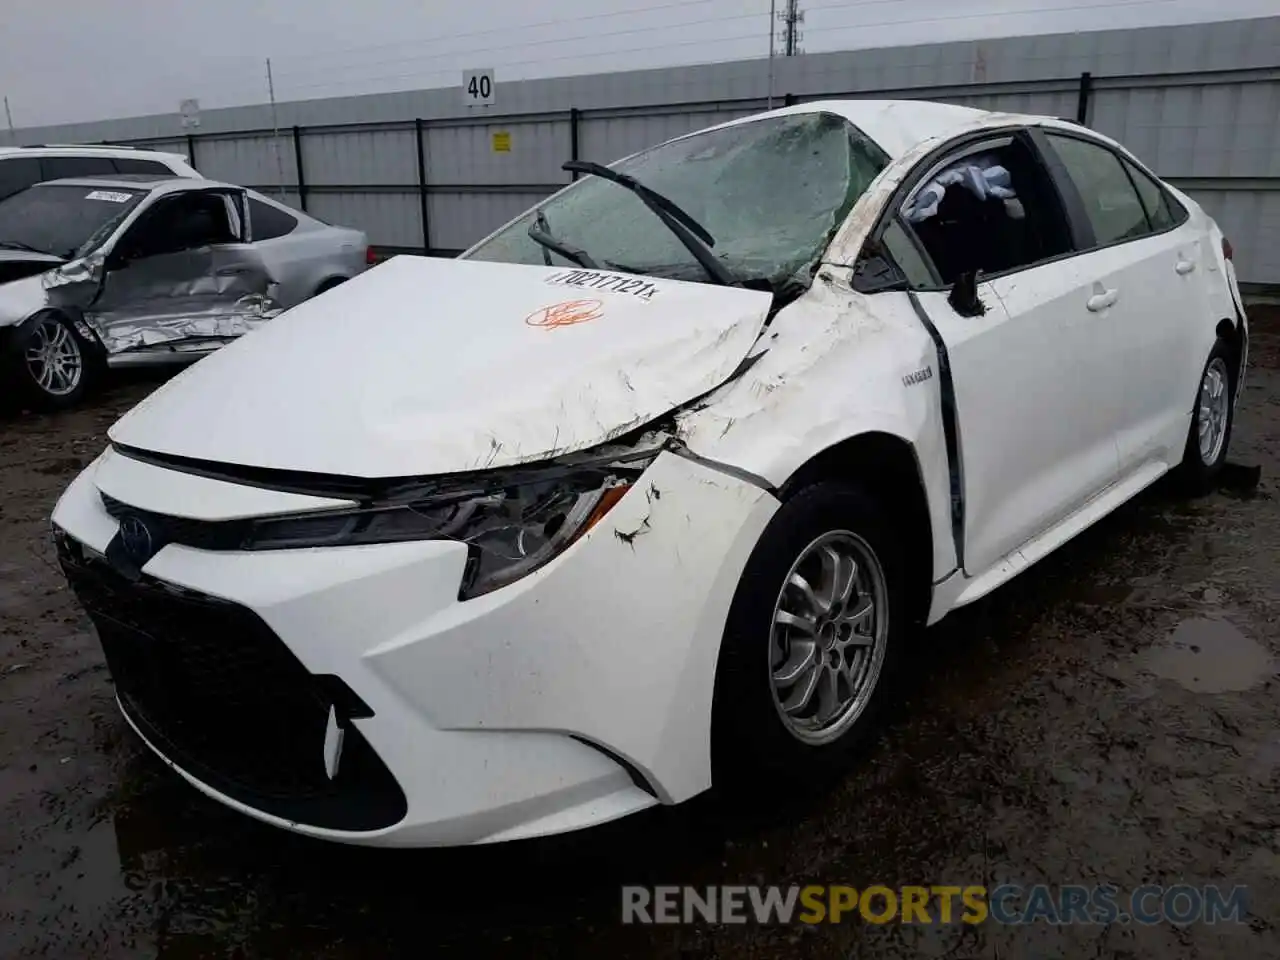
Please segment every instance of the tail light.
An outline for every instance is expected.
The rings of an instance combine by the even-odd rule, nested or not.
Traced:
[[[366,250],[366,265],[370,266],[375,265],[378,261],[377,255],[373,246],[368,246]]]
[[[1224,257],[1227,261],[1231,261],[1233,258],[1233,247],[1224,235],[1222,242],[1222,250]]]

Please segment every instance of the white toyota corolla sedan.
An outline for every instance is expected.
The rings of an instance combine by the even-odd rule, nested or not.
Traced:
[[[564,832],[695,796],[715,783],[789,782],[836,768],[871,731],[917,628],[985,595],[1174,468],[1203,488],[1224,463],[1247,350],[1247,329],[1226,239],[1202,209],[1113,141],[1070,122],[918,102],[805,103],[668,141],[609,167],[567,163],[584,177],[451,261],[399,256],[228,346],[166,384],[111,427],[109,448],[68,488],[52,516],[62,565],[99,633],[124,717],[154,750],[200,791],[261,820],[321,838],[381,845],[466,844]]]

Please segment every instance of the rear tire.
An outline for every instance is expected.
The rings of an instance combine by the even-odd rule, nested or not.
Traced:
[[[1180,471],[1185,486],[1193,494],[1205,494],[1213,488],[1226,461],[1234,420],[1235,392],[1237,377],[1235,353],[1230,344],[1219,338],[1211,350],[1197,386],[1194,407]]]
[[[749,559],[729,610],[717,673],[712,722],[713,775],[717,783],[739,783],[758,793],[775,784],[787,789],[802,782],[817,784],[844,767],[850,756],[873,733],[901,661],[908,625],[904,556],[885,524],[886,512],[859,487],[821,481],[794,494],[774,515]]]
[[[334,278],[330,278],[321,283],[313,295],[313,297],[318,296],[344,283],[346,278],[338,277]]]
[[[37,409],[53,411],[76,406],[85,396],[95,369],[97,358],[92,346],[83,339],[70,321],[56,314],[46,313],[33,317],[18,327],[10,337],[4,360],[9,376],[16,385],[19,400]]]

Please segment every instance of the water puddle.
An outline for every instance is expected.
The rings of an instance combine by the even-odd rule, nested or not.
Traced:
[[[1271,657],[1261,645],[1246,636],[1228,621],[1218,619],[1198,618],[1182,622],[1165,641],[1150,648],[1141,655],[1140,666],[1160,678],[1173,681],[1194,693],[1217,693],[1246,690],[1263,682],[1272,674],[1273,666]]]

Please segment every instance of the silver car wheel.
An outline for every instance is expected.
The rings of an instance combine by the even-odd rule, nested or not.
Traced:
[[[1230,409],[1230,378],[1224,358],[1214,357],[1208,365],[1200,386],[1197,414],[1198,443],[1201,460],[1207,467],[1215,464],[1221,454],[1226,435]]]
[[[830,743],[843,735],[865,710],[879,678],[887,648],[889,600],[883,569],[872,548],[858,535],[849,531],[832,531],[814,540],[805,548],[789,570],[776,601],[770,633],[770,677],[775,707],[789,732],[803,742],[816,745]]]
[[[42,318],[33,331],[25,352],[25,361],[32,380],[46,394],[59,397],[69,395],[79,386],[83,373],[83,357],[80,346],[70,329],[55,318]]]

